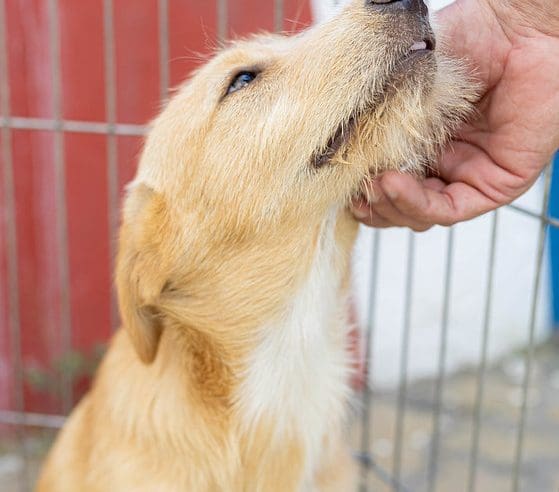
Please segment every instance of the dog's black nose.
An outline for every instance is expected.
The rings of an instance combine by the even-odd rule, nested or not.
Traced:
[[[366,5],[379,10],[391,11],[404,10],[419,14],[426,17],[428,13],[428,8],[423,0],[365,0]]]

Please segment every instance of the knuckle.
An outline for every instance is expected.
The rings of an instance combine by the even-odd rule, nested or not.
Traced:
[[[432,225],[415,225],[410,228],[415,232],[420,233],[425,232],[429,230],[434,226]]]
[[[442,219],[438,221],[438,224],[445,227],[450,227],[455,225],[455,224],[459,221],[451,218],[442,218]]]

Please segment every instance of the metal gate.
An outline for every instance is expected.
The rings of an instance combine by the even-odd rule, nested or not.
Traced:
[[[78,3],[70,0],[0,0],[0,144],[2,171],[0,178],[0,418],[0,480],[2,491],[29,491],[52,436],[85,388],[101,349],[118,320],[110,285],[119,203],[123,184],[132,177],[146,121],[156,113],[158,101],[201,60],[197,52],[208,52],[223,38],[260,29],[294,31],[310,23],[310,7],[305,0],[219,0],[205,3],[192,0],[90,0]],[[535,257],[522,259],[535,265],[525,302],[530,305],[523,352],[516,354],[515,409],[511,417],[504,405],[492,409],[515,424],[510,439],[487,454],[482,439],[494,422],[486,419],[488,396],[508,385],[499,379],[500,366],[488,357],[495,289],[494,275],[502,210],[491,216],[483,303],[471,307],[483,314],[479,354],[474,368],[458,374],[447,374],[449,328],[452,323],[452,295],[455,255],[460,240],[453,227],[447,231],[440,322],[437,328],[436,375],[421,381],[411,374],[414,287],[418,239],[412,232],[407,236],[405,277],[402,289],[403,309],[397,383],[386,389],[371,383],[363,394],[353,434],[356,458],[362,462],[362,490],[443,491],[470,490],[551,490],[559,485],[553,464],[559,462],[559,447],[554,447],[552,435],[559,430],[559,365],[552,362],[559,349],[551,342],[540,348],[536,328],[548,229],[559,227],[559,219],[548,216],[551,169],[544,176],[542,203],[538,210],[512,204],[506,211],[527,217],[538,229]],[[371,276],[368,286],[368,319],[364,333],[367,360],[376,360],[378,342],[379,274],[386,232],[374,231],[371,246]],[[463,407],[449,405],[448,391],[466,384],[468,396]],[[529,419],[534,389],[543,395],[536,414],[546,416],[535,426]],[[469,422],[466,438],[451,449],[447,442],[465,433],[448,429]],[[421,424],[409,434],[409,422]]]

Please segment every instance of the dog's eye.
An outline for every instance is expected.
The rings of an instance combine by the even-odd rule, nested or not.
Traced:
[[[242,89],[251,83],[257,77],[257,73],[248,71],[242,71],[236,75],[232,82],[229,86],[227,90],[228,95]]]

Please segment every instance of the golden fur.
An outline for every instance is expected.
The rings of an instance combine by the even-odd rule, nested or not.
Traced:
[[[38,492],[149,491],[351,491],[355,470],[343,439],[350,359],[344,356],[347,322],[343,319],[348,287],[349,260],[357,226],[345,206],[361,190],[363,181],[387,168],[419,170],[432,163],[448,136],[467,115],[474,92],[464,74],[439,52],[407,59],[411,45],[430,33],[427,21],[415,12],[384,12],[356,1],[331,21],[292,37],[268,35],[237,42],[220,52],[180,88],[153,125],[124,206],[117,265],[117,285],[123,328],[115,335],[92,388],[72,414],[47,459],[38,486]],[[316,160],[341,124],[348,136],[328,162],[317,165]],[[235,93],[225,95],[231,80],[240,69],[260,71],[253,83]],[[304,337],[330,337],[323,344],[339,360],[332,366]],[[271,340],[270,364],[277,370],[277,389],[266,380],[267,341]],[[331,374],[305,381],[315,364],[325,364]],[[279,330],[286,330],[285,348],[279,355],[272,350]],[[294,402],[309,419],[296,415],[288,390],[298,391]],[[304,329],[313,323],[324,327],[308,335]],[[302,331],[290,330],[290,324],[301,322]],[[320,421],[312,431],[303,422]],[[297,359],[299,347],[310,355]]]

